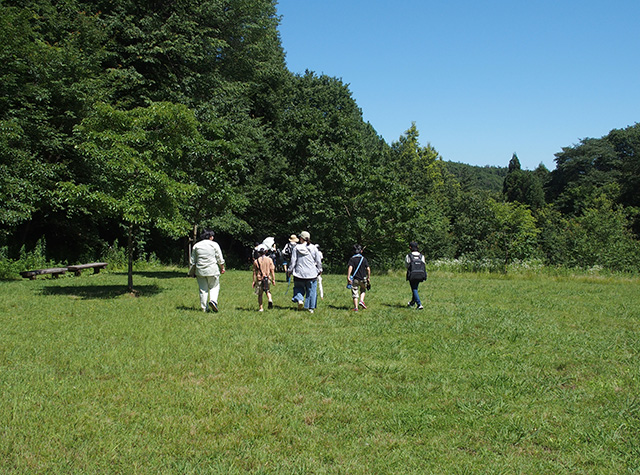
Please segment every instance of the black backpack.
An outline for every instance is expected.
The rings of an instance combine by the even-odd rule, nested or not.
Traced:
[[[295,245],[290,242],[289,241],[285,247],[282,253],[283,256],[285,260],[289,261],[292,255],[292,251],[295,246]]]
[[[411,258],[409,266],[407,270],[407,275],[406,279],[410,281],[417,281],[421,282],[427,280],[426,264],[423,261],[423,255],[421,254],[417,256],[412,253],[408,255]]]

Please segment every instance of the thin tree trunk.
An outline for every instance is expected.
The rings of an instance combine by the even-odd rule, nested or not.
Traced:
[[[198,226],[197,224],[193,226],[192,235],[189,240],[188,257],[188,265],[190,265],[191,259],[191,254],[193,246],[197,241],[197,234]]]
[[[128,238],[128,244],[127,248],[128,256],[128,291],[133,294],[133,224],[129,225]]]

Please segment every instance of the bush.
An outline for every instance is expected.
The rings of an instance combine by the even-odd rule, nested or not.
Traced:
[[[477,273],[531,273],[529,272],[537,273],[544,269],[544,263],[540,260],[536,259],[520,260],[514,260],[505,266],[503,259],[473,259],[464,256],[458,259],[440,259],[429,262],[428,265],[429,270],[450,272],[453,273],[464,273],[468,272]]]
[[[27,251],[24,246],[20,249],[19,258],[16,260],[8,258],[8,247],[4,247],[0,248],[0,280],[15,280],[20,278],[20,272],[30,270],[52,267],[56,267],[61,265],[47,260],[46,255],[46,243],[44,237],[36,242],[35,246],[31,251]]]

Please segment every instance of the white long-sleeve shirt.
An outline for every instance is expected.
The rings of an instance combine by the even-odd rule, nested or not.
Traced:
[[[200,241],[193,246],[191,257],[191,264],[196,266],[196,276],[201,277],[216,276],[220,276],[220,266],[225,264],[221,249],[218,243],[210,239],[206,239],[201,241]]]

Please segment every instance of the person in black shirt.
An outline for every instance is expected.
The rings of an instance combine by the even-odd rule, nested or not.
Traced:
[[[367,288],[370,288],[370,268],[367,260],[362,254],[363,249],[361,245],[357,244],[353,248],[354,255],[349,259],[347,273],[347,288],[351,289],[354,305],[353,310],[358,312],[358,307],[367,308],[364,301]]]
[[[418,310],[424,309],[418,293],[418,287],[420,282],[426,281],[427,277],[426,268],[426,264],[424,256],[419,251],[417,242],[411,242],[409,246],[411,252],[405,256],[405,262],[407,269],[407,274],[406,278],[410,284],[412,292],[412,299],[407,303],[408,307],[411,307],[415,305]]]

